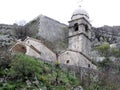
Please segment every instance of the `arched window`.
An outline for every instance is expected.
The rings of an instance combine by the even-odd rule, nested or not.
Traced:
[[[17,44],[13,49],[14,51],[23,53],[24,55],[27,51],[26,46],[21,44]]]
[[[88,32],[88,25],[85,25],[85,32]]]
[[[78,23],[75,23],[74,26],[74,31],[78,31],[79,30]]]
[[[70,61],[71,60],[66,60],[66,64],[68,64]]]

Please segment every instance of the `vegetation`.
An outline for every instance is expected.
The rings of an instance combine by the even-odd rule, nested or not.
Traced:
[[[106,57],[110,55],[108,53],[110,49],[110,45],[109,44],[106,44],[96,47],[96,49],[99,53],[101,56],[105,56]]]
[[[120,73],[120,65],[119,61],[120,54],[120,50],[116,48],[111,48],[109,44],[105,44],[105,45],[98,46],[96,49],[100,55],[100,56],[105,57],[103,61],[97,62],[98,70],[100,71],[96,71],[87,69],[86,70],[82,69],[77,73],[74,72],[76,71],[71,72],[68,70],[62,70],[59,62],[53,63],[44,62],[40,60],[21,54],[19,54],[12,56],[8,53],[0,54],[0,66],[1,64],[0,71],[0,79],[1,77],[0,84],[0,90],[33,90],[31,89],[40,90],[38,89],[47,90],[74,90],[74,88],[81,85],[84,89],[85,90],[119,90],[120,88],[120,77],[119,79]],[[114,57],[119,60],[113,60],[112,61],[111,57]]]
[[[96,82],[94,86],[94,84],[91,86],[97,87],[95,88],[100,88],[96,90],[119,90],[120,88],[120,77],[119,79],[120,73],[120,61],[119,63],[120,59],[119,61],[120,56],[120,52],[119,48],[113,48],[113,47],[111,48],[109,44],[103,44],[105,45],[98,46],[96,49],[100,55],[100,56],[104,57],[104,60],[102,61],[97,62],[98,65],[97,65],[99,69],[100,75],[99,73],[97,84]]]
[[[119,79],[120,73],[120,50],[117,48],[111,48],[109,44],[105,44],[97,47],[96,48],[95,50],[99,53],[99,56],[104,57],[104,60],[96,62],[97,68],[98,66],[98,71],[90,70],[83,70],[79,71],[82,72],[79,77],[80,77],[80,82],[81,80],[80,85],[82,85],[84,89],[85,90],[120,90],[120,77]]]
[[[65,71],[61,70],[60,65],[58,62],[54,65],[50,64],[51,63],[44,62],[39,60],[22,54],[18,54],[18,55],[7,57],[8,58],[10,62],[0,62],[1,65],[5,63],[6,63],[6,66],[2,65],[4,66],[0,67],[0,78],[2,78],[2,80],[0,82],[0,90],[32,90],[32,89],[39,90],[39,89],[46,90],[73,90],[73,88],[79,85],[79,79],[71,73],[69,73]],[[0,61],[5,61],[1,59]]]
[[[96,49],[100,55],[100,56],[107,57],[111,57],[112,56],[118,58],[116,57],[120,57],[120,50],[119,49],[114,47],[115,48],[111,48],[109,44],[104,44],[102,45],[101,45],[97,47],[96,48]]]
[[[100,55],[100,56],[104,57],[104,60],[99,62],[98,61],[98,66],[102,68],[102,69],[106,69],[105,70],[109,68],[109,70],[111,66],[112,68],[114,64],[115,64],[116,60],[112,60],[113,58],[112,57],[116,58],[120,58],[120,50],[117,48],[112,48],[114,47],[111,48],[109,44],[106,44],[96,47],[96,49]]]

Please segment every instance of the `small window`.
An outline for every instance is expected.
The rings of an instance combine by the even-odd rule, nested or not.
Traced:
[[[74,31],[78,31],[79,30],[78,25],[78,23],[77,23],[75,24],[74,25]]]
[[[36,48],[32,45],[30,45],[30,49],[31,48],[35,51],[40,55],[41,55],[41,52]]]
[[[68,64],[70,61],[71,60],[67,60],[66,63]]]
[[[85,25],[85,32],[88,32],[88,27],[89,26]]]
[[[90,64],[88,64],[88,68],[90,68]]]

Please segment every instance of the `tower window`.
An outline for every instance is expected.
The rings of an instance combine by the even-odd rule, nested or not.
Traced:
[[[90,64],[88,64],[88,68],[90,68]]]
[[[78,31],[79,30],[78,25],[78,23],[75,23],[74,26],[74,31]]]
[[[66,63],[68,64],[70,61],[71,60],[67,60]]]
[[[88,32],[88,27],[89,26],[85,25],[85,32]]]

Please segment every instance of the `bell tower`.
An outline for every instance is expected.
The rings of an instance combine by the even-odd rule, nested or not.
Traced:
[[[83,9],[80,7],[78,9],[74,11],[70,21],[69,22],[69,37],[68,35],[69,40],[69,44],[68,48],[71,50],[73,50],[77,52],[79,52],[88,57],[90,56],[91,44],[91,25],[89,21],[89,16],[87,12]]]

